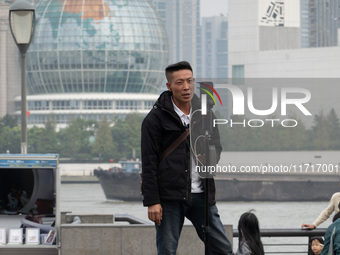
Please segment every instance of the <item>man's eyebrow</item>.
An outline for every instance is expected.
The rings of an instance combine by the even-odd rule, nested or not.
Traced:
[[[174,80],[176,81],[180,81],[189,80],[193,79],[193,77],[188,77],[190,78],[181,78]]]

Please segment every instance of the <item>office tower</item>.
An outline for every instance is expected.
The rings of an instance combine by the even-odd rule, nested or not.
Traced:
[[[339,16],[340,0],[309,0],[308,11],[309,9],[309,22],[310,26],[309,35],[309,47],[321,47],[338,46],[338,38],[339,20]]]
[[[228,78],[228,20],[226,16],[215,16],[213,17],[206,17],[202,18],[202,56],[201,60],[202,72],[201,74],[202,78]]]
[[[339,16],[340,10],[340,0],[301,0],[301,45],[303,48],[310,47],[322,47],[337,46],[339,45],[339,41],[338,37],[340,24]]]
[[[190,62],[194,70],[198,73],[197,66],[197,48],[200,48],[199,32],[200,20],[200,0],[151,0],[154,6],[162,20],[167,33],[169,44],[169,63],[177,62],[182,60],[186,60]]]
[[[9,1],[0,1],[0,118],[4,117],[6,114],[13,113],[14,109],[14,97],[20,95],[21,81],[20,53],[15,43],[11,34],[9,25],[8,21],[9,9],[9,5],[13,2]]]

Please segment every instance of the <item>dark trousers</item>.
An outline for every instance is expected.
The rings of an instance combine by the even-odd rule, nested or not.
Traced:
[[[190,220],[195,228],[198,235],[201,240],[204,241],[204,236],[203,227],[205,224],[204,220],[205,204],[204,193],[197,194],[192,194],[192,199],[189,201],[162,201],[161,204],[163,211],[162,221],[160,226],[156,225],[156,238],[158,255],[175,255],[177,250],[178,242],[183,225],[185,217]],[[232,254],[232,247],[220,219],[216,205],[214,205],[209,207],[209,220],[210,234],[209,239],[210,253],[211,255],[224,254],[228,255]],[[201,254],[205,254],[203,250]]]

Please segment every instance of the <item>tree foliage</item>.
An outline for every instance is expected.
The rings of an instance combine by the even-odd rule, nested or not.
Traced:
[[[94,136],[95,121],[89,120],[84,120],[79,118],[72,121],[71,122],[68,127],[59,131],[58,134],[58,138],[61,148],[60,153],[61,157],[71,158],[76,159],[87,159],[91,156],[92,146],[90,142],[90,137]]]
[[[141,132],[141,124],[144,116],[137,114],[131,114],[126,116],[125,120],[117,119],[116,123],[112,129],[112,135],[115,146],[115,155],[119,158],[127,158],[125,159],[134,158],[140,158],[141,154],[140,150]]]
[[[92,160],[96,158],[106,162],[112,158],[116,161],[121,159],[140,158],[141,154],[140,149],[141,124],[144,116],[137,114],[130,114],[124,119],[117,119],[112,123],[105,119],[100,122],[75,119],[66,128],[56,131],[56,124],[52,116],[44,127],[34,127],[28,129],[28,153],[55,153],[64,158],[69,158],[77,160]],[[245,119],[232,115],[233,127],[230,126],[230,119],[228,125],[219,125],[220,134],[222,146],[225,151],[275,151],[298,150],[340,150],[340,122],[333,108],[328,114],[321,112],[314,117],[314,123],[310,128],[306,128],[298,118],[294,116],[287,117],[298,121],[298,125],[294,127],[283,127],[279,122],[267,123],[262,126],[260,121],[253,120],[250,127]],[[0,120],[0,153],[20,153],[21,130],[13,117],[6,116]],[[276,119],[272,115],[270,119]]]
[[[2,128],[0,135],[0,151],[3,153],[11,153],[15,154],[16,153],[20,153],[21,141],[21,130],[19,126],[16,126],[12,128],[6,126]]]
[[[301,120],[294,115],[287,118],[296,120],[297,124],[295,127],[293,123],[285,123],[286,126],[282,126],[278,121],[266,122],[263,126],[260,121],[252,121],[248,123],[249,120],[236,116],[232,116],[227,124],[228,125],[219,125],[222,147],[227,151],[277,151],[312,150],[336,150],[340,149],[340,127],[339,120],[333,108],[327,116],[321,113],[314,118],[314,125],[309,129],[306,128]],[[267,119],[276,119],[274,115]]]
[[[99,124],[98,130],[96,131],[95,135],[95,139],[92,150],[92,154],[97,155],[102,159],[108,160],[114,157],[113,152],[114,154],[115,146],[112,138],[112,134],[110,128],[110,124],[107,119],[106,116]]]

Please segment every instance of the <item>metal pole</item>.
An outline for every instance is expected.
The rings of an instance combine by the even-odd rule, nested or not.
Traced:
[[[21,53],[21,59],[22,65],[21,72],[21,154],[27,154],[27,111],[26,92],[26,53]]]
[[[205,255],[209,255],[210,247],[210,233],[209,214],[209,174],[211,173],[207,173],[207,175],[205,179],[204,178],[205,184],[204,188],[205,196],[205,204],[204,223],[205,223],[204,228],[204,237],[205,251]],[[209,144],[209,135],[208,131],[204,131],[206,132],[205,137],[205,162],[206,168],[207,170],[210,165]]]
[[[24,0],[18,0],[10,6],[9,11],[9,23],[12,35],[14,40],[18,47],[21,54],[21,91],[21,154],[27,154],[27,117],[26,86],[26,53],[29,46],[34,33],[35,25],[35,10],[32,4]],[[18,37],[23,40],[17,40],[17,35],[21,33],[23,29],[30,29],[30,38],[22,37]],[[20,26],[25,22],[27,22],[30,14],[27,12],[31,12],[32,18],[32,27],[27,26],[28,24],[24,24],[25,26]],[[12,25],[18,25],[14,31]],[[19,15],[12,16],[12,13],[15,13]]]

